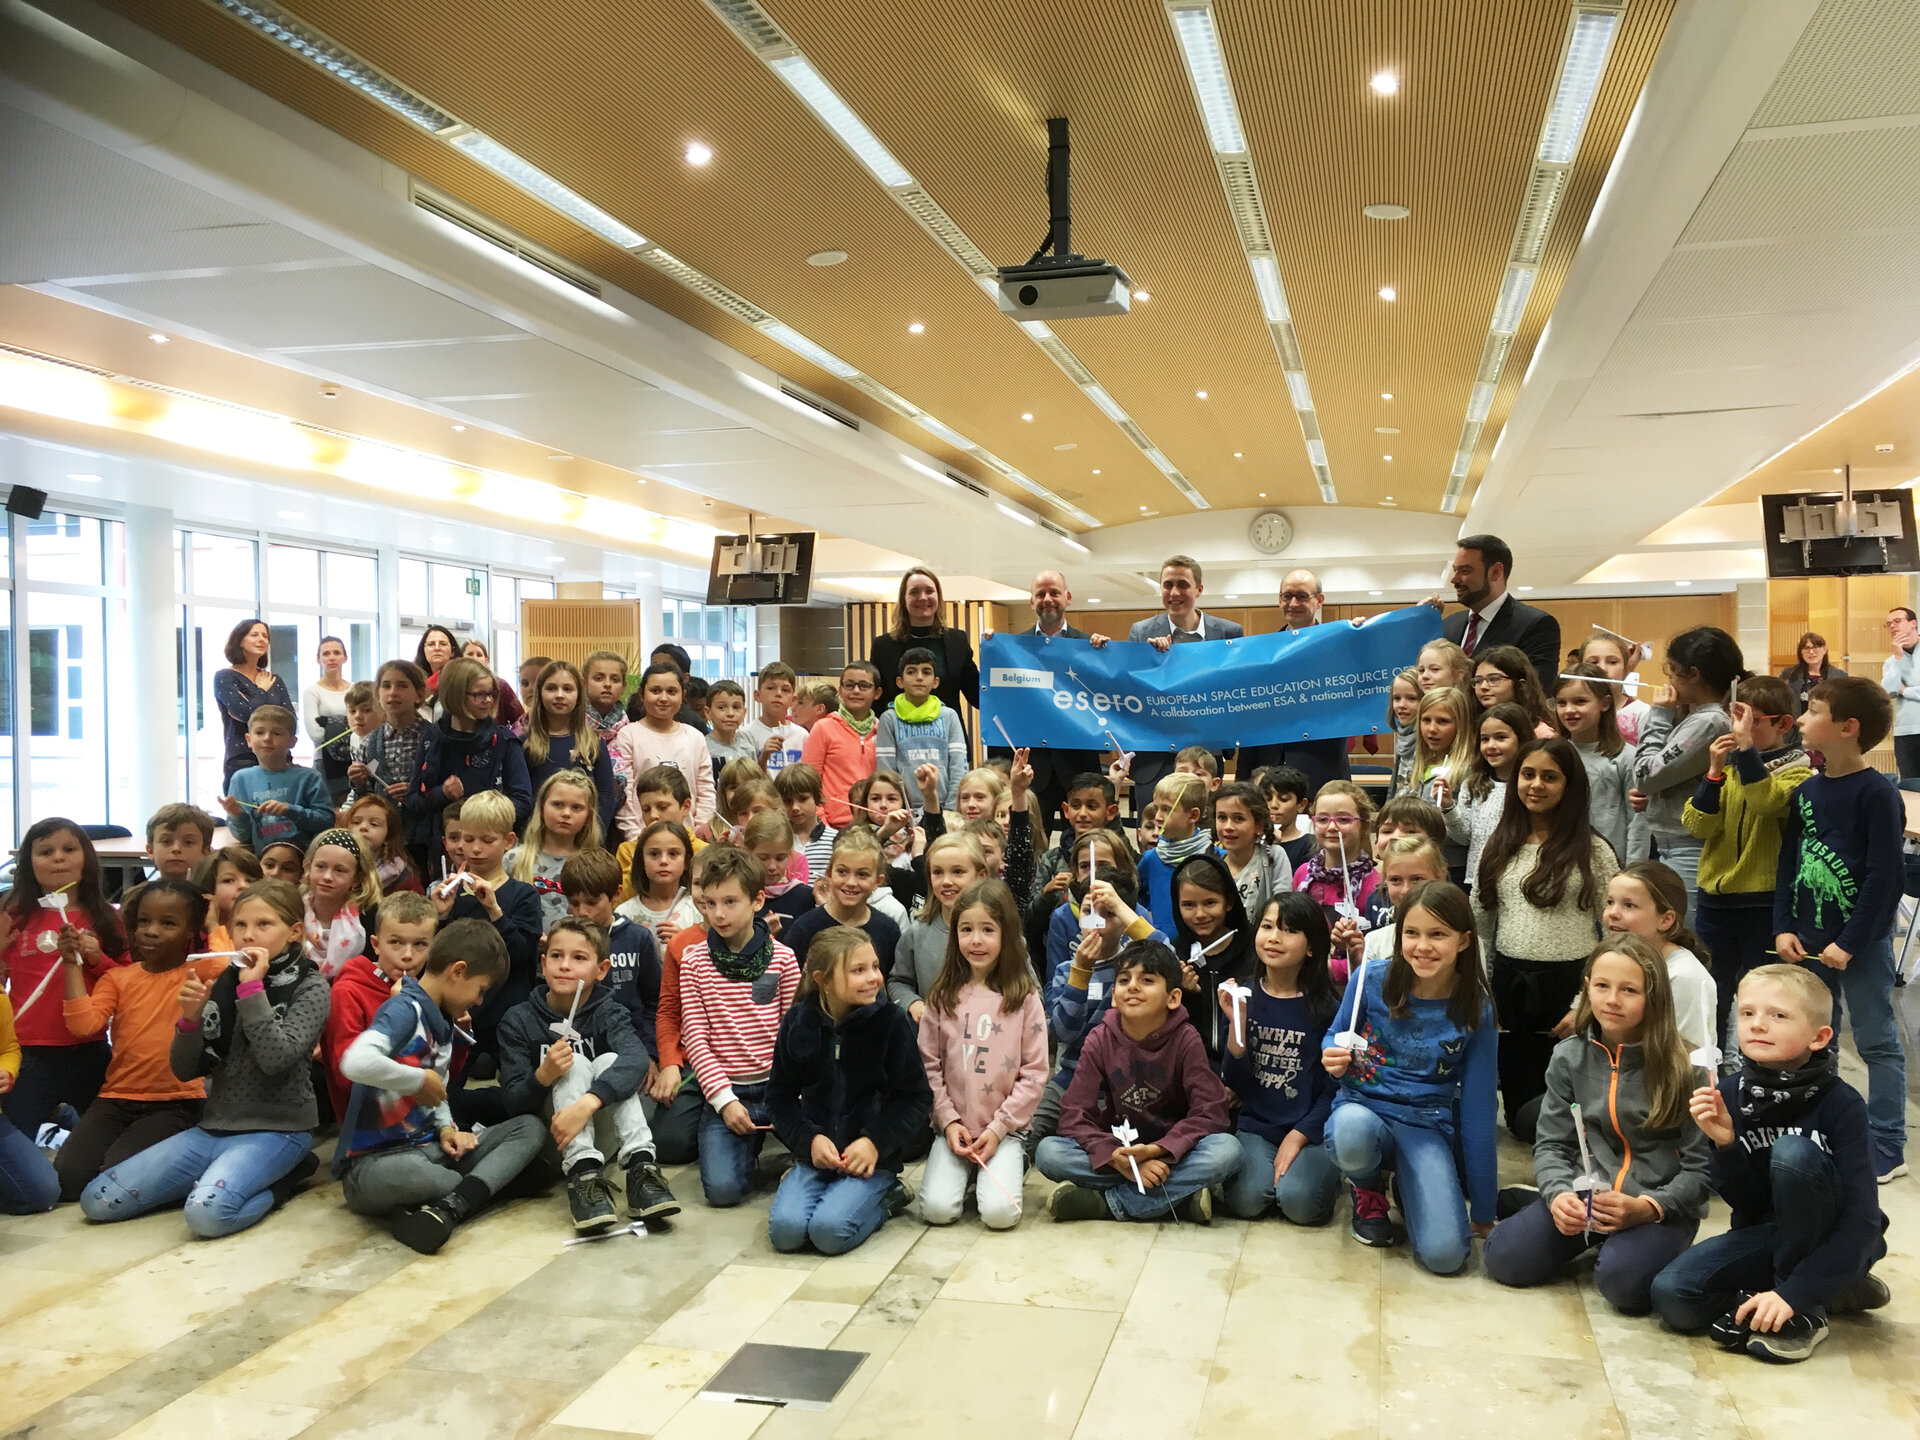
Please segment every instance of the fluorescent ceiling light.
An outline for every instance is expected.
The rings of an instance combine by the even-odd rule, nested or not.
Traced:
[[[1271,324],[1282,324],[1290,318],[1283,286],[1275,257],[1268,255],[1249,255],[1248,259],[1254,278],[1265,318]]]
[[[1029,527],[1037,527],[1037,523],[1033,518],[1014,508],[1003,503],[996,502],[995,508],[1009,518]]]
[[[1020,329],[1032,339],[1036,341],[1043,341],[1053,337],[1053,333],[1048,325],[1043,322],[1035,321],[1023,321],[1018,323]]]
[[[1218,154],[1244,154],[1247,149],[1210,8],[1174,9],[1172,20],[1209,135],[1210,147]]]
[[[1116,422],[1125,422],[1129,418],[1126,413],[1103,387],[1097,384],[1084,387],[1086,394],[1105,415]]]
[[[1525,309],[1537,272],[1532,267],[1510,266],[1505,276],[1490,327],[1491,334],[1510,335],[1516,332]]]
[[[482,132],[470,131],[451,140],[454,147],[578,223],[623,249],[632,250],[646,246],[646,238]]]
[[[922,414],[914,418],[916,424],[960,450],[971,451],[976,448],[972,442],[951,427],[929,415]]]
[[[457,127],[460,122],[361,61],[358,57],[276,7],[253,0],[213,0],[218,7],[257,32],[430,133],[440,134]]]
[[[1294,406],[1297,410],[1310,411],[1314,408],[1309,386],[1305,374],[1297,371],[1284,371],[1285,380]]]
[[[901,459],[908,467],[932,479],[948,485],[952,483],[943,472],[911,456],[901,455]]]
[[[1550,164],[1569,164],[1575,157],[1619,20],[1617,11],[1577,11],[1559,82],[1539,145],[1538,160]]]
[[[1473,451],[1469,449],[1462,449],[1456,452],[1455,460],[1450,473],[1453,478],[1460,479],[1465,477],[1470,471]]]
[[[1324,441],[1318,438],[1307,441],[1307,449],[1311,463],[1316,467],[1327,467],[1327,459]]]
[[[768,62],[798,96],[885,187],[896,188],[911,186],[914,179],[828,84],[803,55],[793,54]]]
[[[825,370],[843,379],[852,379],[860,374],[858,369],[784,323],[776,321],[760,328],[762,333]]]
[[[1483,422],[1489,413],[1495,390],[1494,384],[1490,382],[1478,382],[1473,387],[1467,412],[1467,419],[1472,422]]]

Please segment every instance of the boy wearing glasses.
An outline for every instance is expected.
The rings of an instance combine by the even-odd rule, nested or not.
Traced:
[[[855,661],[844,667],[839,686],[839,709],[823,718],[810,730],[802,752],[803,762],[814,767],[821,777],[824,800],[822,812],[828,825],[837,830],[845,828],[856,816],[849,803],[848,792],[855,783],[873,773],[876,767],[877,717],[872,713],[881,682],[878,669],[869,662]]]
[[[1737,1047],[1725,1043],[1729,1014],[1742,976],[1767,959],[1775,930],[1772,911],[1784,816],[1794,791],[1814,774],[1807,754],[1795,741],[1794,694],[1785,680],[1763,675],[1740,683],[1739,700],[1730,707],[1731,731],[1710,743],[1708,768],[1681,817],[1688,832],[1702,841],[1695,929],[1710,955],[1718,1002],[1716,1036],[1737,1064]]]

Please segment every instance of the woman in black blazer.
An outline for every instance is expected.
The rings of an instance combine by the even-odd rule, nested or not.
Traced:
[[[906,651],[922,646],[932,652],[938,681],[935,693],[945,705],[957,711],[962,698],[977,709],[979,702],[979,669],[967,632],[942,623],[943,595],[939,578],[925,567],[914,567],[903,574],[889,632],[874,639],[870,658],[880,673],[880,707],[889,704],[898,692],[897,680]]]
[[[1845,672],[1829,665],[1828,644],[1824,637],[1814,632],[1807,632],[1801,636],[1796,648],[1797,662],[1781,672],[1779,677],[1795,692],[1796,714],[1804,714],[1808,697],[1814,687],[1826,679],[1837,676],[1844,676]]]

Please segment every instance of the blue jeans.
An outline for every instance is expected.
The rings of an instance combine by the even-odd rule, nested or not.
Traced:
[[[90,1183],[79,1198],[84,1217],[101,1223],[127,1219],[184,1200],[187,1226],[199,1238],[216,1238],[246,1229],[265,1216],[274,1204],[270,1186],[291,1171],[312,1145],[308,1132],[274,1132],[214,1133],[195,1126],[108,1169]]]
[[[1172,1165],[1166,1182],[1141,1194],[1129,1172],[1124,1174],[1109,1167],[1094,1168],[1086,1151],[1078,1143],[1058,1135],[1045,1138],[1036,1149],[1035,1166],[1048,1178],[1102,1191],[1114,1219],[1152,1220],[1167,1217],[1178,1203],[1199,1190],[1224,1185],[1241,1167],[1243,1156],[1235,1135],[1217,1134],[1204,1137],[1183,1157]]]
[[[819,1253],[830,1256],[846,1253],[867,1240],[888,1218],[883,1202],[898,1178],[893,1171],[876,1168],[872,1175],[862,1178],[822,1171],[798,1159],[780,1183],[772,1202],[768,1222],[769,1242],[777,1252],[795,1252],[810,1242]]]
[[[4,1116],[0,1116],[0,1214],[15,1215],[34,1214],[51,1210],[59,1198],[59,1181],[51,1163],[34,1143]]]
[[[1674,836],[1661,834],[1654,837],[1658,860],[1676,871],[1684,881],[1688,903],[1688,915],[1698,914],[1698,871],[1703,842],[1686,835]]]
[[[1327,1128],[1327,1144],[1340,1171],[1360,1189],[1382,1190],[1382,1172],[1392,1170],[1407,1232],[1417,1260],[1434,1274],[1454,1274],[1464,1266],[1472,1249],[1467,1210],[1450,1138],[1439,1130],[1388,1120],[1361,1103],[1336,1104]]]
[[[1810,959],[1809,966],[1827,983],[1836,1003],[1836,1018],[1842,1005],[1858,1052],[1868,1071],[1867,1107],[1876,1174],[1888,1167],[1891,1157],[1903,1157],[1906,1136],[1904,1114],[1906,1091],[1905,1059],[1892,1001],[1897,970],[1891,935],[1878,938],[1861,949],[1842,971]]]
[[[703,1100],[699,1120],[698,1158],[703,1192],[708,1205],[722,1209],[740,1204],[752,1189],[758,1160],[767,1132],[757,1130],[744,1137],[731,1131],[714,1108]],[[734,1085],[735,1097],[745,1106],[755,1125],[767,1124],[770,1119],[765,1102],[766,1085]]]
[[[1683,1333],[1697,1333],[1730,1310],[1736,1291],[1761,1292],[1774,1289],[1791,1276],[1802,1261],[1829,1238],[1836,1218],[1839,1177],[1833,1162],[1816,1143],[1802,1136],[1781,1136],[1771,1147],[1770,1164],[1773,1210],[1770,1220],[1721,1233],[1692,1247],[1666,1267],[1652,1282],[1651,1304],[1668,1327]],[[1887,1252],[1884,1237],[1877,1234],[1847,1283],[1862,1276]]]
[[[1285,1175],[1275,1182],[1274,1169],[1278,1146],[1257,1134],[1243,1130],[1234,1136],[1245,1158],[1239,1172],[1223,1186],[1223,1199],[1229,1211],[1240,1218],[1257,1219],[1275,1204],[1290,1222],[1319,1227],[1331,1219],[1339,1191],[1340,1173],[1323,1145],[1309,1144],[1294,1157]]]

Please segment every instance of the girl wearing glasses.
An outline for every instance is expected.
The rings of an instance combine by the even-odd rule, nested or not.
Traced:
[[[523,830],[530,815],[533,796],[522,748],[506,727],[495,720],[501,684],[484,663],[464,656],[448,660],[440,672],[436,689],[441,713],[423,745],[416,777],[405,807],[414,832],[412,839],[415,845],[431,845],[437,838],[441,811],[469,795],[499,790],[514,804],[516,832]]]

